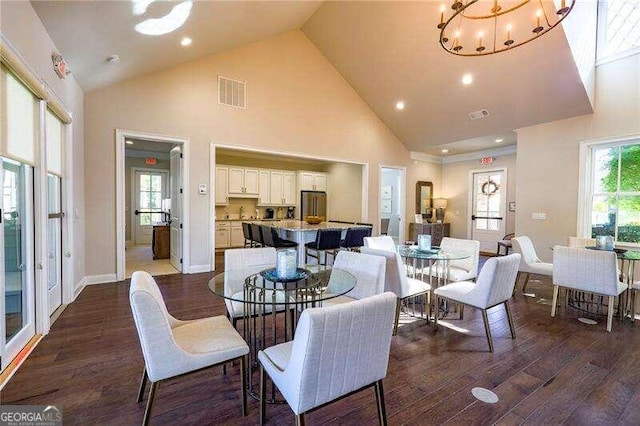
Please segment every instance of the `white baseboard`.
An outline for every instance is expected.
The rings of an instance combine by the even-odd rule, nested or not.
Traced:
[[[206,264],[202,265],[190,265],[189,269],[188,274],[203,273],[210,272],[211,268],[209,264]]]
[[[73,298],[71,302],[75,301],[87,284],[87,277],[85,276],[77,283],[74,289],[74,291]]]
[[[115,272],[111,274],[93,275],[84,277],[86,281],[85,285],[89,285],[118,282]]]

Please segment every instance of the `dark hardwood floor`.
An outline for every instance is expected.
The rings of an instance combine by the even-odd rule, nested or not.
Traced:
[[[466,308],[464,320],[447,320],[455,329],[442,326],[436,334],[424,321],[409,322],[406,316],[397,336],[393,338],[388,373],[384,382],[389,424],[572,424],[579,425],[640,424],[640,324],[614,322],[612,334],[606,332],[603,318],[596,327],[578,323],[578,312],[561,308],[556,318],[550,318],[550,306],[539,299],[526,298],[518,293],[512,301],[518,339],[511,340],[503,308],[495,308],[489,312],[496,353],[488,353],[481,316],[476,310]],[[136,403],[136,392],[143,366],[143,360],[128,301],[129,281],[87,287],[65,311],[2,392],[1,404],[54,404],[62,408],[65,424],[140,424],[145,403]],[[249,397],[249,417],[240,417],[239,368],[233,365],[225,376],[217,367],[164,383],[160,388],[152,420],[153,424],[258,424],[258,403]],[[170,312],[178,318],[187,319],[225,314],[224,302],[206,289],[209,273],[188,276],[172,275],[157,278]],[[309,424],[375,424],[377,420],[374,391],[368,390],[313,412],[307,418]],[[268,424],[293,424],[294,418],[287,404],[267,406]],[[470,389],[479,386],[493,390],[501,398],[497,404],[485,404],[474,399]],[[550,300],[551,286],[548,282],[530,283],[528,289]]]

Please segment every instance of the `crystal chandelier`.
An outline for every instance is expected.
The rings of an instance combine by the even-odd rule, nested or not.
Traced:
[[[444,4],[440,10],[440,21],[437,26],[440,30],[440,44],[449,53],[461,56],[480,56],[493,54],[509,50],[527,43],[550,31],[569,15],[577,0],[501,0],[469,0],[465,1],[453,0],[450,7],[450,16],[446,13],[447,8]]]

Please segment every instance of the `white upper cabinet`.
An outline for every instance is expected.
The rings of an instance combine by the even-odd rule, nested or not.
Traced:
[[[280,205],[284,204],[283,201],[283,172],[279,171],[271,171],[271,179],[270,202],[273,205]]]
[[[254,196],[258,197],[258,189],[259,171],[256,169],[247,169],[236,167],[229,167],[228,178],[228,194],[231,195]]]
[[[228,193],[227,195],[228,187],[228,181],[229,169],[225,167],[216,167],[215,197],[215,205],[224,205],[228,204]]]
[[[296,184],[296,176],[294,172],[283,172],[283,190],[282,192],[285,205],[295,205],[297,197]]]
[[[259,178],[258,187],[259,193],[258,200],[258,204],[263,205],[269,204],[271,197],[270,193],[271,183],[271,172],[267,170],[259,170]]]
[[[326,191],[326,182],[327,178],[325,173],[313,172],[303,172],[299,172],[300,191]]]

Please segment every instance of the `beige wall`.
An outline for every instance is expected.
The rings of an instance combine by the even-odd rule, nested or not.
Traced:
[[[208,227],[211,210],[208,196],[197,195],[197,184],[209,182],[209,143],[213,142],[370,163],[368,219],[377,223],[378,193],[378,167],[380,163],[410,166],[409,153],[405,148],[306,37],[299,31],[292,31],[213,56],[123,82],[107,88],[86,93],[87,164],[101,164],[98,168],[86,172],[87,235],[87,274],[106,274],[115,272],[115,170],[114,129],[119,128],[188,137],[190,146],[190,186],[184,190],[190,199],[190,246],[191,264],[200,267],[208,265],[210,252]],[[248,81],[248,109],[236,109],[218,105],[216,96],[217,74]]]
[[[327,200],[328,204],[327,215],[329,220],[336,220],[362,222],[362,166],[357,164],[335,163],[330,165],[328,169],[327,190]]]
[[[7,2],[3,1],[1,5],[0,22],[0,29],[4,35],[40,78],[42,78],[64,103],[73,116],[72,135],[72,164],[67,169],[66,178],[72,180],[74,205],[72,212],[67,212],[72,221],[74,240],[74,246],[71,254],[73,263],[73,283],[74,287],[85,277],[85,219],[84,196],[85,171],[84,164],[84,94],[72,75],[63,80],[56,75],[52,67],[51,53],[58,51],[29,2]]]
[[[448,200],[445,216],[445,221],[451,223],[451,236],[457,238],[468,238],[468,224],[471,213],[468,200],[470,175],[470,171],[488,171],[499,168],[507,168],[507,186],[506,196],[508,202],[516,200],[516,154],[497,156],[491,165],[484,166],[477,160],[444,164],[442,174],[443,186],[442,197]],[[507,210],[505,228],[505,233],[515,232],[515,214]]]
[[[125,220],[126,224],[125,231],[125,241],[129,242],[133,242],[132,234],[133,230],[133,226],[131,220],[131,195],[132,169],[136,168],[153,169],[170,171],[170,161],[168,160],[157,159],[157,162],[155,166],[147,165],[144,158],[130,157],[125,157]],[[167,181],[167,191],[170,192],[169,183]]]
[[[599,66],[596,71],[596,98],[595,113],[518,130],[517,185],[517,201],[516,234],[529,236],[533,239],[541,259],[548,261],[552,259],[551,247],[556,244],[566,244],[567,237],[576,235],[579,179],[579,143],[583,141],[640,134],[640,55],[635,55]],[[542,221],[530,219],[533,212],[545,212],[548,220]]]

